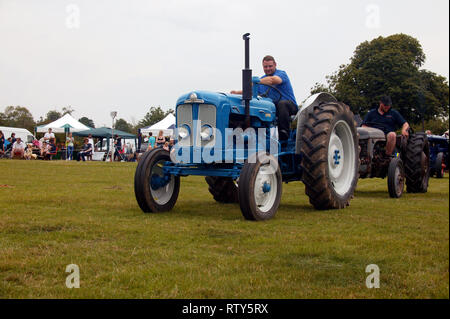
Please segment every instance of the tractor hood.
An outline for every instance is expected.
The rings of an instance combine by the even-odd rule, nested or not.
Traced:
[[[177,101],[177,106],[183,104],[211,104],[216,106],[218,112],[225,112],[229,109],[231,113],[245,115],[245,106],[241,95],[230,94],[217,92],[199,91],[193,91],[181,96]],[[250,102],[250,116],[259,118],[262,121],[269,122],[275,120],[276,112],[276,108],[271,99],[258,97],[252,99]]]

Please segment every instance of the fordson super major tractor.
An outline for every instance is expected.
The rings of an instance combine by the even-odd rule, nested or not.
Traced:
[[[282,182],[303,181],[311,204],[317,209],[338,209],[348,206],[357,184],[359,163],[358,154],[358,139],[353,114],[348,106],[337,101],[333,96],[323,93],[311,96],[292,119],[289,140],[279,141],[277,131],[276,101],[258,94],[259,79],[252,76],[249,66],[249,34],[245,34],[245,68],[243,72],[243,90],[242,95],[196,91],[181,96],[176,103],[176,117],[175,144],[170,153],[162,148],[157,148],[147,152],[141,158],[136,169],[134,187],[137,201],[143,212],[159,212],[171,210],[175,204],[180,190],[180,177],[191,175],[204,176],[214,199],[219,202],[238,202],[244,218],[250,220],[264,220],[272,218],[279,207],[282,191]],[[275,90],[282,97],[276,87],[268,86],[266,90]]]

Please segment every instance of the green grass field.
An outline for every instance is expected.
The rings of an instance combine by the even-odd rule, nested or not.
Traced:
[[[309,203],[302,182],[283,184],[283,194],[280,208],[274,219],[264,222],[245,222],[237,204],[217,204],[210,195],[203,177],[182,178],[180,196],[174,209],[169,213],[143,214],[135,201],[133,186],[136,165],[132,163],[15,161],[0,160],[0,298],[449,298],[449,179],[431,179],[428,194],[405,194],[399,199],[389,199],[386,179],[360,180],[352,204],[344,210],[315,211]],[[80,271],[80,289],[66,288],[66,265],[78,264]],[[380,289],[366,288],[366,267],[376,263],[380,269]]]

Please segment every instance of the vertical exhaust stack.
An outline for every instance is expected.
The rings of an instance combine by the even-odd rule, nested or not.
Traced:
[[[245,128],[250,127],[250,115],[249,113],[250,101],[252,98],[252,71],[249,65],[249,39],[250,33],[243,34],[243,39],[245,42],[245,67],[242,71],[242,98],[245,104]]]

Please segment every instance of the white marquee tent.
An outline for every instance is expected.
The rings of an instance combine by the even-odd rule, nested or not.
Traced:
[[[65,133],[67,127],[71,132],[75,132],[92,129],[78,121],[69,114],[65,114],[64,116],[57,120],[48,124],[36,127],[35,130],[37,133],[47,132],[50,127],[54,133]]]
[[[141,128],[140,130],[143,135],[148,135],[151,131],[153,136],[157,136],[158,135],[160,130],[162,130],[164,134],[164,136],[171,136],[173,135],[176,119],[174,115],[170,113],[164,118],[164,119],[148,127]]]

